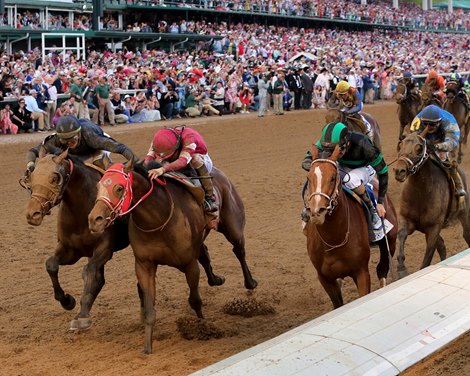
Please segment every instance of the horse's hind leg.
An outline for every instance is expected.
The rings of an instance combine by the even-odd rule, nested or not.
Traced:
[[[440,257],[441,261],[445,260],[446,258],[446,248],[445,243],[442,237],[439,234],[439,236],[436,243],[436,249]]]
[[[370,275],[367,267],[366,269],[361,270],[357,275],[353,277],[355,283],[360,297],[364,296],[370,293],[371,289],[371,284]]]
[[[410,226],[408,222],[401,217],[401,224],[398,233],[399,251],[397,257],[397,261],[398,265],[397,266],[398,278],[402,278],[408,275],[407,269],[405,263],[405,243],[408,236],[414,232],[414,229],[409,229]]]
[[[199,291],[199,277],[200,273],[199,266],[197,260],[193,260],[186,266],[184,270],[187,282],[190,289],[190,294],[188,300],[189,304],[196,313],[199,318],[203,319],[202,308],[202,300]]]
[[[426,248],[424,257],[422,262],[421,269],[425,268],[431,264],[434,253],[438,244],[438,240],[440,235],[441,226],[436,225],[431,228],[428,228],[426,234],[425,233],[426,239]]]
[[[468,246],[470,247],[470,208],[468,207],[469,203],[470,202],[466,202],[466,209],[464,210],[460,213],[459,214],[458,218],[461,223],[463,231],[463,236]]]
[[[318,278],[321,284],[332,302],[334,309],[341,307],[344,304],[340,285],[337,280],[331,280],[327,279],[319,273],[318,274]]]
[[[200,248],[200,254],[198,260],[203,267],[205,271],[208,281],[209,286],[220,286],[224,284],[225,280],[223,276],[216,275],[213,271],[211,263],[210,255],[209,255],[207,246],[203,243]]]
[[[75,308],[76,302],[73,296],[65,293],[60,284],[58,276],[59,270],[59,265],[68,265],[76,263],[80,257],[76,255],[71,252],[66,252],[60,243],[58,245],[55,254],[47,259],[45,265],[53,286],[54,294],[55,299],[60,302],[63,308],[67,310],[71,310]]]
[[[230,225],[225,226],[223,225],[219,226],[219,230],[233,246],[233,251],[240,263],[243,272],[245,288],[252,290],[256,288],[258,283],[252,276],[249,268],[246,262],[245,239],[243,233],[243,225],[239,224],[238,226],[234,225],[230,226]]]

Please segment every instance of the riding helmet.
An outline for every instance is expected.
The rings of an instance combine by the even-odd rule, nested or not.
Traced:
[[[344,94],[348,92],[350,88],[350,86],[348,82],[343,80],[338,83],[335,90],[338,94]]]
[[[426,122],[439,122],[441,119],[441,111],[439,107],[435,105],[429,105],[423,109],[420,115],[421,121]]]
[[[62,139],[67,139],[71,138],[75,136],[80,132],[81,128],[80,124],[77,118],[71,115],[67,115],[60,118],[57,123],[56,130],[57,136]]]
[[[168,129],[163,129],[158,131],[155,135],[153,139],[153,149],[160,157],[164,159],[168,158],[176,152],[180,145],[180,140],[181,136],[178,132],[170,128],[166,128]]]
[[[408,71],[407,71],[403,73],[403,78],[408,79],[412,78],[412,73]]]
[[[343,148],[347,143],[349,139],[349,132],[347,128],[343,123],[339,122],[333,122],[326,125],[323,129],[320,141],[323,148],[328,149],[334,148],[337,144],[338,145]]]

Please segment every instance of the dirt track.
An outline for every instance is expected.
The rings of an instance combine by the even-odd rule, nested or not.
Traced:
[[[185,375],[275,336],[329,311],[331,303],[317,281],[315,272],[307,256],[305,239],[300,230],[300,190],[305,176],[299,165],[305,151],[319,134],[324,116],[323,110],[288,113],[284,116],[270,116],[260,119],[254,114],[198,119],[187,121],[205,136],[214,163],[232,179],[244,200],[247,216],[247,260],[260,284],[253,294],[247,293],[243,286],[241,270],[226,240],[220,234],[211,234],[208,243],[215,271],[226,276],[226,284],[220,287],[209,287],[201,274],[201,290],[206,318],[223,334],[223,338],[204,341],[183,339],[177,327],[177,320],[195,317],[187,302],[187,287],[184,276],[178,270],[161,267],[157,275],[157,320],[154,337],[154,355],[143,356],[143,327],[140,323],[132,252],[129,248],[117,254],[106,266],[106,283],[92,310],[93,327],[87,332],[77,333],[68,331],[68,324],[78,311],[65,312],[54,299],[51,284],[43,263],[55,248],[55,212],[38,228],[27,225],[24,212],[28,196],[17,183],[25,167],[25,154],[29,147],[39,142],[45,135],[0,136],[2,168],[2,196],[4,200],[0,221],[1,250],[0,255],[0,269],[2,280],[0,287],[0,375],[140,375]],[[464,360],[470,354],[468,338],[460,348],[453,347],[431,364],[418,366],[410,375],[470,374],[470,369]],[[378,119],[382,129],[384,154],[387,161],[395,159],[397,128],[396,105],[390,102],[369,106],[365,109]],[[114,137],[127,144],[138,154],[144,156],[155,129],[177,122],[161,122],[154,125],[131,125],[105,129]],[[223,306],[236,298],[254,298],[275,308],[275,315],[246,318],[224,314]],[[79,300],[82,288],[81,272],[85,260],[73,266],[61,267],[60,278],[65,290]],[[407,241],[407,266],[411,273],[419,268],[424,248],[424,235],[414,234]],[[467,248],[458,226],[443,231],[449,256]],[[344,290],[346,303],[358,296],[352,282],[348,281]],[[397,206],[400,187],[391,176],[389,191]],[[371,266],[374,291],[379,287],[374,272],[378,252],[373,250]],[[470,155],[464,158],[464,169],[470,173]]]

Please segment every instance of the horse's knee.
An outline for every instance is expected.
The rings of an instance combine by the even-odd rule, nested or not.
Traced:
[[[50,274],[58,273],[59,265],[57,257],[53,256],[52,256],[47,259],[45,264],[47,272]]]

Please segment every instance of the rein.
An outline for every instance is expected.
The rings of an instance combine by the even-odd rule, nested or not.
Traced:
[[[400,161],[404,161],[407,166],[407,172],[412,175],[415,174],[428,158],[429,154],[427,150],[427,145],[426,141],[422,136],[418,135],[416,136],[423,141],[424,149],[423,147],[423,152],[418,162],[414,163],[410,158],[404,156],[400,156],[397,160]]]

